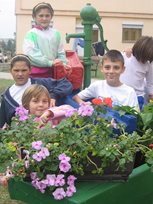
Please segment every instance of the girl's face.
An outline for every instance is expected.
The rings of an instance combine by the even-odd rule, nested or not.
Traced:
[[[36,116],[36,117],[40,117],[49,107],[49,103],[48,98],[45,94],[43,94],[38,98],[33,97],[30,102],[29,105],[29,110],[30,114],[32,114]]]
[[[31,68],[29,68],[27,64],[25,63],[27,62],[22,61],[18,61],[17,63],[16,61],[11,69],[11,73],[15,82],[15,83],[17,86],[21,86],[27,83],[27,82],[29,78],[30,72],[31,74]]]
[[[39,24],[42,28],[46,29],[49,25],[52,18],[52,16],[48,8],[43,8],[45,9],[41,9],[37,12],[35,17],[34,18],[35,21],[38,26]]]

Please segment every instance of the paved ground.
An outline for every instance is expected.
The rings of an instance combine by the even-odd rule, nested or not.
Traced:
[[[2,72],[0,72],[0,79],[13,79],[10,73]]]

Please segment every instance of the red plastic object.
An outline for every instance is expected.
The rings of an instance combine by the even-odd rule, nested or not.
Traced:
[[[58,66],[54,67],[53,72],[53,77],[56,79],[60,79],[64,77],[65,77],[72,83],[73,87],[73,89],[77,89],[82,87],[83,78],[84,68],[76,52],[72,51],[66,51],[66,55],[68,62],[68,66],[69,64],[72,68],[72,72],[71,73],[64,68],[64,66]]]

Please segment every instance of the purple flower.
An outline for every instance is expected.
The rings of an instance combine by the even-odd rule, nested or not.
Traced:
[[[67,184],[71,186],[72,185],[74,185],[74,182],[77,178],[75,176],[71,175],[69,176],[68,176],[67,180]]]
[[[94,108],[90,105],[86,105],[88,104],[84,105],[86,104],[82,104],[80,108],[78,110],[78,115],[81,115],[83,117],[87,116],[91,116],[94,110]]]
[[[57,175],[55,183],[55,186],[63,186],[65,184],[64,175],[62,174],[58,174],[60,175]]]
[[[70,110],[66,110],[65,116],[67,117],[71,117],[74,113],[74,112],[78,112],[77,111],[76,109],[68,109]]]
[[[27,110],[22,106],[20,106],[16,108],[16,112],[15,115],[18,116],[19,116],[19,120],[22,121],[29,119],[28,118],[28,110]]]
[[[47,186],[47,185],[45,180],[39,181],[38,180],[38,179],[32,181],[32,186],[33,186],[37,189],[42,193],[44,193]]]
[[[35,180],[37,177],[37,172],[33,172],[29,174],[31,175],[30,176],[32,180]]]
[[[42,141],[35,141],[33,142],[32,143],[32,148],[36,150],[40,150],[42,145]]]
[[[34,120],[34,121],[39,123],[40,122],[40,118],[38,117],[37,116]]]
[[[39,153],[43,159],[44,159],[50,155],[48,148],[44,148],[46,147],[42,148],[40,152]]]
[[[66,195],[67,197],[71,197],[76,191],[76,189],[74,185],[69,186],[67,188]]]
[[[111,119],[111,124],[113,128],[117,129],[117,124],[114,118]]]
[[[28,169],[29,167],[29,160],[25,160],[25,168]]]
[[[39,185],[39,181],[37,177],[36,179],[32,180],[31,184],[33,184],[31,185],[37,189],[39,188],[38,185]]]
[[[47,186],[46,181],[47,180],[40,180],[42,181],[38,182],[38,188],[42,194],[43,193],[44,193]]]
[[[32,158],[38,162],[40,162],[42,160],[42,156],[39,152],[34,154],[33,153]]]
[[[57,188],[52,194],[56,200],[60,200],[64,198],[66,195],[66,194],[63,188]]]
[[[50,175],[49,173],[46,177],[47,183],[48,181],[48,186],[54,186],[55,184],[56,178],[55,174]]]
[[[59,155],[58,159],[61,161],[70,161],[70,157],[66,156],[65,153],[63,153]]]
[[[65,173],[68,172],[71,168],[71,164],[70,166],[69,162],[62,160],[59,165],[60,172],[61,171]]]

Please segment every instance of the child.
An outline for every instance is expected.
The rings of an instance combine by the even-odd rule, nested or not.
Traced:
[[[106,79],[94,82],[87,88],[86,89],[81,91],[78,95],[74,96],[73,99],[78,103],[84,102],[82,101],[84,100],[88,100],[92,98],[97,98],[99,97],[104,99],[105,98],[110,97],[113,101],[114,104],[126,106],[130,106],[135,108],[138,109],[138,103],[136,94],[134,90],[130,87],[120,82],[120,76],[124,71],[125,69],[124,64],[124,60],[122,55],[119,51],[115,50],[110,50],[103,56],[102,60],[102,64],[101,71]]]
[[[54,10],[53,9],[49,3],[41,2],[43,3],[38,3],[33,9],[33,11],[32,16],[35,22],[35,26],[26,34],[23,45],[23,53],[29,56],[30,60],[31,60],[32,68],[31,76],[34,77],[42,77],[47,78],[52,76],[52,67],[55,66],[64,65],[66,69],[72,69],[66,64],[68,63],[66,58],[64,49],[63,44],[61,40],[61,36],[59,32],[55,29],[53,29],[50,25],[52,18],[54,14]]]
[[[25,109],[29,110],[29,114],[32,114],[39,118],[39,122],[41,126],[42,125],[46,124],[50,119],[54,128],[61,120],[65,118],[65,114],[67,110],[72,109],[73,109],[71,106],[67,105],[62,105],[58,107],[54,107],[50,108],[50,98],[48,90],[43,86],[41,85],[36,84],[29,86],[25,91],[22,97],[22,104]]]
[[[126,53],[124,53],[125,67],[126,67],[125,72],[121,75],[120,79],[121,81],[129,86],[133,87],[136,92],[138,98],[140,109],[141,110],[143,109],[144,101],[144,97],[146,93],[149,97],[149,99],[153,99],[153,62],[152,64],[153,58],[153,38],[148,36],[142,36],[141,38],[137,40],[132,49],[132,53],[130,57],[129,56],[129,51],[126,51]]]
[[[45,86],[49,92],[51,100],[51,102],[50,100],[51,106],[60,105],[66,96],[72,92],[72,85],[68,80],[64,78],[60,80],[56,80],[51,78],[30,78],[29,76],[31,72],[31,66],[29,58],[26,55],[20,54],[12,58],[10,66],[10,71],[12,75],[15,82],[14,84],[5,91],[2,97],[0,111],[0,128],[2,128],[6,122],[9,125],[11,122],[11,118],[14,116],[16,107],[17,107],[22,104],[21,101],[22,96],[27,87],[28,87],[32,84],[40,84]]]

